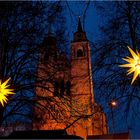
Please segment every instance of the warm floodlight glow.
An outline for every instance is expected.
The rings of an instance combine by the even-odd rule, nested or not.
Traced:
[[[112,101],[111,104],[114,108],[117,104],[116,101]]]
[[[137,50],[136,53],[129,47],[128,48],[132,56],[132,58],[127,56],[125,56],[127,57],[122,59],[129,63],[121,65],[119,66],[121,67],[125,67],[130,69],[127,71],[128,72],[127,75],[128,75],[134,72],[133,77],[131,84],[133,84],[133,83],[136,79],[139,74],[140,76],[140,52],[139,54]]]
[[[110,108],[116,108],[117,106],[117,101],[115,100],[113,100],[110,102],[109,103]]]
[[[8,83],[10,79],[9,77],[9,79],[2,83],[1,79],[0,82],[0,102],[4,108],[4,101],[6,104],[8,100],[7,96],[10,94],[15,94],[13,91],[15,90],[7,88],[11,85],[8,85]]]

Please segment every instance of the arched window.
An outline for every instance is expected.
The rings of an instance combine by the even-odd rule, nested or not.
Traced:
[[[56,80],[54,84],[54,96],[58,96],[59,92],[59,84]]]
[[[57,61],[57,52],[55,52],[54,55],[54,61]]]
[[[80,49],[78,49],[77,52],[77,57],[82,57],[83,55],[83,51]]]
[[[71,90],[71,83],[72,82],[68,81],[66,83],[66,93],[69,97],[71,93],[70,88]]]
[[[44,60],[47,61],[49,60],[49,53],[47,51],[44,56]]]
[[[64,81],[63,79],[60,83],[60,96],[63,97],[65,90]]]

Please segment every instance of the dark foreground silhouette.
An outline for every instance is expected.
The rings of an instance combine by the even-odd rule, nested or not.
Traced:
[[[3,137],[1,138],[12,139],[80,139],[82,140],[82,138],[78,136],[69,135],[65,132],[67,131],[61,130],[33,130],[29,131],[16,131],[12,133],[8,136],[7,137]]]
[[[29,131],[15,131],[8,136],[6,137],[2,137],[0,138],[7,139],[72,139],[74,140],[79,139],[83,140],[84,139],[78,136],[70,135],[69,136],[65,130],[31,130]],[[110,134],[102,135],[97,135],[87,136],[87,139],[93,140],[102,139],[113,139],[111,140],[116,139],[130,139],[129,133],[127,132],[125,133]]]

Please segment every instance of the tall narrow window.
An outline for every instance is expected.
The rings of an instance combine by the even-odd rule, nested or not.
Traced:
[[[57,61],[57,52],[55,52],[54,55],[54,61]]]
[[[69,97],[71,93],[70,88],[71,90],[71,83],[72,82],[68,81],[66,83],[66,93]]]
[[[54,96],[58,96],[59,92],[59,85],[57,81],[55,81],[54,86]]]
[[[64,81],[63,79],[60,83],[60,96],[62,97],[63,96],[65,91]]]
[[[44,58],[45,61],[48,61],[49,60],[49,56],[48,52],[46,52]]]
[[[80,49],[78,49],[77,52],[77,57],[82,57],[83,55],[83,51]]]

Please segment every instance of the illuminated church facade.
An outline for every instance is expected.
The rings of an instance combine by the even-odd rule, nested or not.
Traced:
[[[98,135],[107,134],[107,127],[106,118],[100,106],[97,105],[94,100],[94,96],[92,78],[91,62],[90,51],[90,45],[88,40],[86,36],[86,32],[83,31],[80,20],[79,18],[77,30],[74,34],[73,39],[71,43],[71,55],[69,60],[64,53],[60,53],[56,46],[57,46],[56,38],[52,36],[50,32],[49,32],[47,37],[40,46],[40,56],[38,65],[38,69],[37,73],[38,75],[37,84],[40,85],[36,87],[36,95],[39,99],[37,104],[34,108],[34,112],[38,119],[33,121],[33,130],[55,130],[66,129],[67,133],[71,135],[79,136],[85,138],[89,135]]]

